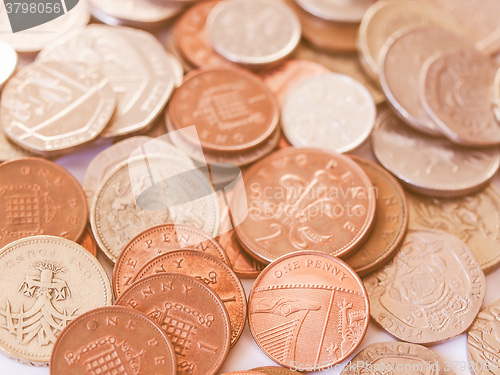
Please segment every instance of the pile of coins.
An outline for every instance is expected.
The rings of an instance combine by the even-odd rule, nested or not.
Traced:
[[[66,15],[27,31],[11,34],[3,2],[0,6],[0,286],[0,349],[7,357],[26,365],[49,366],[51,375],[82,374],[288,375],[302,371],[333,371],[345,360],[341,374],[400,372],[454,374],[452,363],[424,346],[434,345],[467,332],[467,368],[475,374],[500,373],[500,299],[485,306],[486,276],[500,265],[500,192],[493,182],[500,165],[500,29],[498,0],[481,0],[481,7],[466,1],[366,0],[336,2],[316,0],[96,1],[82,1]],[[253,341],[276,365],[243,370],[226,360],[238,342]],[[399,342],[367,342],[366,334],[375,324],[396,338]],[[77,162],[70,171],[84,172],[78,180],[61,165]],[[408,371],[407,363],[419,364]]]

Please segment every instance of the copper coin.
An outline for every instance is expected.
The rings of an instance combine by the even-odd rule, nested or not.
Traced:
[[[97,244],[95,240],[94,236],[89,226],[87,226],[82,238],[80,238],[79,243],[80,245],[89,251],[92,255],[96,257],[97,255]]]
[[[54,235],[76,241],[81,237],[86,227],[88,218],[88,207],[82,187],[70,173],[55,163],[39,158],[25,158],[11,161],[0,164],[0,210],[3,214],[0,218],[0,247],[21,238],[37,235]]]
[[[219,296],[227,310],[230,318],[231,326],[231,347],[237,342],[243,331],[246,322],[247,304],[245,292],[241,283],[233,271],[224,263],[220,259],[208,254],[199,251],[191,250],[179,250],[163,254],[156,257],[147,263],[137,274],[134,282],[148,276],[166,272],[169,273],[178,273],[193,277],[210,287]]]
[[[330,367],[348,358],[360,344],[367,330],[369,318],[369,304],[367,295],[361,280],[351,268],[334,256],[318,252],[304,251],[282,257],[269,265],[255,281],[249,296],[249,321],[250,329],[257,343],[268,356],[282,366],[296,369],[297,364],[310,364],[317,371]]]
[[[500,124],[497,120],[491,105],[491,88],[498,66],[472,47],[465,46],[459,50],[451,51],[443,51],[432,59],[426,62],[422,72],[421,93],[424,106],[426,110],[445,136],[455,143],[467,146],[486,147],[500,144]]]
[[[499,356],[500,344],[500,300],[496,300],[484,308],[478,315],[469,329],[467,334],[468,344],[469,368],[473,374],[480,375],[485,374],[500,374]]]
[[[233,64],[218,54],[214,49],[210,42],[206,29],[206,22],[210,12],[220,0],[214,1],[203,1],[194,5],[183,14],[176,23],[174,31],[174,36],[179,50],[185,59],[193,66],[197,68],[208,66],[229,66]]]
[[[302,374],[296,370],[291,370],[287,368],[280,367],[274,366],[264,366],[266,367],[261,367],[252,369],[252,371],[256,371],[268,375],[294,375],[298,374]]]
[[[353,160],[359,164],[371,180],[376,191],[377,203],[375,221],[373,228],[366,242],[353,254],[344,260],[350,266],[361,276],[369,273],[380,267],[387,262],[397,249],[405,234],[408,223],[409,215],[409,211],[404,192],[397,180],[386,170],[374,163],[357,156],[350,156]]]
[[[240,242],[258,258],[267,261],[271,261],[285,254],[295,251],[313,249],[337,256],[346,255],[361,245],[370,229],[374,218],[376,201],[373,186],[363,170],[353,161],[345,156],[320,150],[287,148],[276,152],[252,166],[244,176],[245,190],[241,189],[236,194],[237,202],[245,201],[238,196],[245,193],[248,204],[248,217],[234,229]]]
[[[178,274],[164,273],[150,276],[136,282],[119,297],[115,304],[129,307],[145,314],[167,335],[173,344],[177,360],[177,375],[214,375],[222,365],[230,348],[231,327],[228,313],[219,297],[211,289],[201,282],[191,277]]]
[[[207,68],[192,72],[185,79],[183,83],[176,91],[170,103],[168,114],[175,128],[180,129],[196,124],[199,138],[202,148],[214,151],[241,151],[258,145],[267,139],[277,128],[279,116],[278,106],[273,95],[258,76],[252,74],[239,69],[219,68]],[[198,140],[190,139],[191,143]]]
[[[115,96],[109,84],[102,73],[94,66],[80,63],[51,61],[43,61],[31,64],[17,72],[15,76],[9,80],[2,92],[2,99],[0,103],[0,119],[5,133],[13,142],[30,151],[37,154],[60,153],[92,141],[102,133],[114,113],[116,102]]]
[[[350,362],[339,375],[353,375],[363,373],[370,373],[375,372],[380,373],[387,372],[404,373],[410,375],[425,374],[432,373],[438,375],[456,375],[449,363],[445,362],[440,356],[433,351],[423,346],[415,344],[400,342],[383,342],[369,345],[351,359]]]
[[[426,229],[412,230],[407,232],[400,249],[394,258],[382,268],[363,280],[369,296],[372,318],[389,333],[407,342],[426,344],[441,342],[463,333],[472,323],[482,305],[486,290],[486,280],[479,264],[468,246],[458,238],[444,232]]]
[[[434,197],[428,197],[407,192],[406,193],[410,214],[409,227],[414,229],[425,228],[440,230],[457,236],[468,245],[485,273],[493,270],[500,265],[500,191],[493,183],[479,192],[458,198],[441,199]]]
[[[322,50],[333,52],[354,52],[356,49],[356,40],[359,27],[359,23],[349,23],[329,21],[324,20],[313,15],[300,8],[295,1],[291,0],[283,0],[298,16],[302,27],[302,35],[309,43]]]
[[[90,311],[71,322],[64,330],[57,341],[51,358],[50,369],[50,375],[129,374],[145,375],[158,374],[172,375],[176,374],[176,360],[173,347],[166,335],[149,319],[142,314],[129,308],[118,306],[110,306]]]
[[[200,251],[217,257],[229,265],[230,263],[227,255],[219,244],[207,234],[201,230],[187,225],[175,224],[166,224],[150,228],[145,230],[130,241],[125,247],[116,262],[113,273],[113,285],[115,296],[118,297],[131,285],[139,270],[152,259],[161,254],[180,249],[186,248]]]
[[[260,72],[259,74],[266,84],[276,97],[281,105],[287,93],[295,84],[296,84],[310,77],[330,73],[330,70],[322,65],[312,61],[293,59],[291,60],[287,60],[277,65]]]

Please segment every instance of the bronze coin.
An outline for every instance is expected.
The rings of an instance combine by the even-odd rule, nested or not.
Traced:
[[[52,235],[66,238],[73,241],[78,241],[86,228],[88,217],[88,209],[84,191],[76,179],[62,167],[44,159],[31,157],[14,160],[0,164],[0,212],[4,213],[0,216],[0,247],[21,238],[37,235]]]
[[[495,375],[500,373],[500,358],[499,354],[500,348],[500,300],[496,300],[481,311],[469,329],[467,336],[468,344],[469,368],[473,374],[480,375],[484,374]]]
[[[409,214],[408,208],[404,191],[398,182],[391,174],[381,167],[374,163],[357,156],[351,155],[350,157],[361,166],[372,182],[376,192],[377,202],[375,223],[371,232],[365,243],[352,255],[344,259],[360,276],[365,275],[380,267],[387,262],[397,249],[404,236],[408,224]]]
[[[224,261],[226,264],[230,264],[229,259],[221,246],[207,234],[201,230],[187,225],[175,224],[165,224],[146,229],[130,241],[116,261],[113,272],[113,285],[115,297],[119,297],[123,291],[131,285],[138,271],[153,258],[164,253],[180,249],[189,249],[198,250],[208,254],[213,255]]]
[[[252,369],[252,371],[256,371],[268,375],[294,375],[298,374],[302,374],[296,370],[291,370],[287,368],[280,367],[274,366],[264,366],[266,367],[261,367]]]
[[[299,364],[310,364],[317,371],[328,368],[346,359],[357,348],[364,336],[368,327],[369,307],[368,296],[360,279],[349,266],[334,256],[318,252],[304,251],[284,256],[267,266],[254,283],[249,298],[249,321],[250,329],[257,343],[268,356],[280,365],[293,369]]]
[[[170,339],[174,347],[177,359],[177,375],[214,375],[222,365],[228,353],[230,346],[231,329],[229,315],[223,303],[214,291],[199,281],[191,277],[178,274],[161,273],[144,278],[136,282],[119,297],[115,304],[129,307],[146,314]]]
[[[363,280],[370,299],[372,318],[389,333],[408,342],[426,344],[441,342],[462,333],[472,324],[482,304],[486,289],[486,280],[478,262],[467,245],[458,238],[444,232],[426,229],[408,231],[398,252],[392,260],[382,268]]]
[[[178,273],[193,277],[209,286],[222,300],[228,312],[231,323],[231,347],[235,344],[241,335],[243,331],[246,320],[247,304],[245,292],[241,283],[235,274],[227,265],[217,258],[199,251],[191,250],[179,250],[163,254],[156,257],[150,261],[138,272],[134,282],[148,276],[166,272],[169,273]]]
[[[111,306],[93,310],[83,314],[72,322],[63,330],[56,343],[51,357],[50,370],[50,375],[129,374],[146,375],[157,374],[176,375],[176,360],[173,347],[164,333],[149,319],[144,315],[131,309],[118,306]]]
[[[451,365],[445,362],[440,356],[431,350],[421,345],[399,342],[385,342],[381,343],[375,343],[368,346],[351,359],[350,363],[344,368],[340,375],[353,375],[365,373],[381,373],[392,372],[396,374],[418,375],[423,374],[450,375],[455,375]]]
[[[215,151],[242,151],[261,144],[275,132],[278,124],[279,112],[277,103],[273,95],[258,76],[241,69],[219,68],[212,67],[197,70],[186,76],[183,83],[175,92],[171,100],[168,113],[175,129],[182,129],[196,124],[199,140],[203,149]],[[199,141],[196,139],[189,139],[190,143]]]
[[[79,244],[90,252],[93,256],[97,256],[97,244],[95,240],[94,236],[89,226],[87,226],[83,235],[79,240]]]
[[[248,217],[235,230],[239,240],[254,256],[265,261],[271,261],[282,255],[295,251],[313,249],[337,256],[346,255],[357,248],[364,241],[374,219],[376,201],[373,186],[363,170],[353,161],[346,156],[325,151],[310,149],[287,148],[276,152],[252,166],[244,176],[245,189],[240,189],[235,193],[236,202],[244,202],[240,194],[245,194],[248,205]]]

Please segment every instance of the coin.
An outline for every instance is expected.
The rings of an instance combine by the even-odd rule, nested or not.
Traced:
[[[444,232],[427,229],[411,230],[407,232],[400,250],[388,264],[363,280],[370,299],[371,316],[381,327],[394,336],[411,343],[428,344],[436,343],[449,339],[462,333],[471,325],[481,307],[486,292],[486,280],[478,262],[466,244],[458,238]]]
[[[52,162],[39,158],[23,158],[0,164],[0,212],[4,213],[0,216],[0,248],[11,242],[25,237],[37,235],[55,235],[77,241],[85,230],[88,217],[88,209],[82,188],[73,176],[63,168]]]
[[[372,134],[372,145],[374,153],[380,163],[393,174],[408,188],[419,193],[436,197],[450,197],[467,195],[484,187],[496,172],[500,163],[500,152],[496,149],[469,149],[458,146],[445,139],[428,136],[413,130],[406,126],[388,110],[384,110],[377,117],[377,124]],[[413,157],[418,154],[418,158]]]
[[[310,77],[325,74],[331,71],[322,65],[312,61],[306,60],[293,59],[291,60],[287,60],[277,65],[260,72],[259,74],[269,88],[278,100],[279,103],[282,104],[286,95],[293,86],[302,81]]]
[[[483,374],[498,374],[500,370],[498,360],[498,349],[500,346],[499,334],[500,330],[499,322],[500,318],[500,300],[496,300],[483,309],[478,315],[469,329],[467,334],[468,346],[468,354],[471,373],[478,375]]]
[[[236,63],[253,66],[260,66],[276,62],[285,58],[292,53],[297,46],[301,35],[301,26],[297,17],[289,7],[279,1],[256,0],[249,2],[245,0],[236,0],[228,2],[223,1],[216,5],[210,13],[207,20],[207,31],[211,42],[215,50],[227,59]]]
[[[13,143],[6,137],[2,129],[0,129],[0,161],[9,161],[9,160],[32,156],[32,154]]]
[[[296,147],[308,147],[328,150],[341,153],[353,150],[366,140],[372,131],[376,115],[376,109],[375,104],[369,92],[362,84],[348,76],[335,73],[329,73],[308,78],[293,86],[287,93],[282,106],[281,117],[282,127],[287,139]]]
[[[171,64],[172,58],[152,35],[143,31],[122,27],[112,27],[93,24],[80,31],[59,39],[57,43],[53,44],[38,55],[37,60],[62,60],[83,61],[101,68],[104,75],[109,81],[117,97],[117,110],[111,122],[102,136],[107,137],[124,136],[144,129],[154,122],[164,108],[174,89],[178,73],[176,66]]]
[[[381,88],[371,79],[367,75],[362,68],[357,55],[355,54],[331,54],[323,53],[312,48],[304,43],[301,43],[298,48],[295,54],[297,58],[305,59],[314,61],[323,65],[334,72],[350,76],[364,85],[371,95],[376,104],[379,104],[385,101],[385,96]]]
[[[458,35],[434,26],[426,26],[405,30],[385,45],[381,53],[379,74],[380,82],[388,101],[395,110],[396,114],[401,117],[403,121],[417,130],[433,135],[442,135],[440,128],[426,112],[421,97],[420,79],[424,63],[437,52],[468,46],[467,42]]]
[[[404,236],[408,224],[409,212],[405,196],[405,193],[397,181],[384,169],[374,163],[357,156],[350,157],[363,168],[376,190],[377,206],[373,228],[365,243],[355,252],[350,256],[343,260],[361,276],[365,275],[380,267],[389,260],[393,256]]]
[[[228,313],[219,297],[208,287],[201,282],[188,276],[177,274],[162,273],[144,278],[136,282],[119,297],[115,304],[129,307],[146,314],[170,339],[174,347],[177,360],[177,375],[214,375],[222,365],[228,353],[230,347],[231,327]]]
[[[296,0],[298,5],[308,12],[326,20],[342,22],[351,22],[353,23],[360,22],[364,14],[371,5],[375,3],[375,0],[352,0],[339,2],[326,0]]]
[[[345,255],[354,250],[364,241],[373,221],[375,210],[375,198],[373,186],[366,175],[357,164],[345,156],[318,150],[288,148],[276,152],[252,166],[244,176],[245,191],[237,191],[235,202],[241,202],[239,195],[246,194],[248,205],[248,217],[235,230],[239,240],[254,256],[265,261],[271,261],[282,255],[295,251],[312,249],[338,256]]]
[[[9,44],[5,42],[0,39],[0,55],[2,56],[2,60],[0,62],[0,90],[5,82],[9,79],[16,69],[18,61],[18,56],[15,50]]]
[[[269,357],[282,366],[296,369],[297,364],[310,364],[312,368],[308,371],[318,371],[335,365],[348,358],[358,346],[363,338],[368,326],[369,303],[363,283],[350,267],[336,257],[317,252],[305,251],[287,255],[272,263],[259,275],[252,288],[249,298],[249,325],[253,336],[259,346]]]
[[[115,109],[116,102],[112,89],[98,69],[89,65],[77,63],[50,61],[42,61],[27,66],[10,79],[3,89],[0,105],[0,119],[5,133],[11,140],[29,151],[39,154],[56,153],[66,151],[91,141],[98,137],[110,120]]]
[[[202,282],[213,290],[221,299],[228,312],[231,324],[231,347],[237,342],[241,335],[245,326],[247,310],[247,303],[244,289],[238,278],[230,268],[218,258],[202,252],[194,250],[177,250],[160,255],[151,260],[139,270],[134,282],[145,277],[166,272],[190,276]]]
[[[491,271],[500,265],[500,191],[493,183],[488,186],[479,192],[455,199],[441,199],[433,197],[426,197],[416,194],[406,193],[410,214],[409,228],[427,228],[439,230],[449,233],[458,237],[468,245],[485,273]]]
[[[25,30],[14,33],[12,31],[7,10],[5,7],[6,2],[0,2],[0,38],[14,48],[19,52],[37,52],[72,31],[77,30],[85,26],[89,21],[90,15],[86,1],[79,1],[69,12],[41,25]]]
[[[390,371],[395,368],[397,372],[404,372],[408,374],[422,374],[431,373],[443,375],[454,375],[455,373],[450,365],[446,362],[437,354],[433,351],[423,346],[415,344],[400,342],[382,342],[369,345],[353,357],[340,374],[343,375],[352,375],[366,372],[379,371]]]
[[[352,52],[356,51],[356,42],[359,24],[355,23],[334,22],[323,20],[301,9],[294,0],[283,0],[296,14],[299,18],[301,25],[303,37],[312,45],[319,49],[331,52]]]
[[[90,227],[87,226],[82,238],[79,240],[79,244],[84,248],[88,250],[92,255],[96,257],[97,255],[97,244],[94,237]]]
[[[224,151],[228,152],[241,151],[258,145],[265,141],[277,129],[279,116],[278,106],[273,95],[259,77],[241,69],[219,68],[206,68],[190,73],[185,79],[182,85],[176,90],[169,107],[168,115],[175,129],[182,129],[196,124],[197,133],[202,148],[213,151]],[[198,142],[198,139],[188,139],[191,143]],[[186,133],[186,137],[190,137],[190,133]]]
[[[207,19],[209,14],[214,7],[220,0],[214,1],[204,1],[196,3],[183,14],[176,23],[174,31],[177,46],[182,55],[190,64],[196,68],[210,66],[229,66],[233,64],[221,56],[216,52],[211,44],[207,33],[206,26]]]
[[[404,1],[391,0],[378,2],[369,8],[363,17],[359,28],[358,47],[361,57],[362,65],[365,70],[373,79],[378,80],[380,56],[384,43],[393,35],[397,32],[405,28],[423,25],[434,25],[453,32],[459,31],[460,29],[456,22],[429,2],[413,1]]]
[[[173,347],[169,340],[164,334],[152,321],[142,314],[131,309],[118,306],[111,306],[93,310],[82,315],[69,324],[62,333],[55,346],[50,365],[50,375],[115,374],[160,374],[171,375],[176,374],[176,360]]]
[[[140,232],[155,225],[170,223],[182,224],[186,223],[199,227],[213,236],[217,233],[219,222],[219,205],[209,181],[200,172],[189,165],[181,164],[178,159],[158,154],[133,158],[118,165],[105,178],[99,188],[92,205],[90,219],[93,233],[99,246],[110,260],[115,261],[129,241]]]
[[[72,241],[57,237],[47,236],[33,236],[16,241],[4,247],[0,252],[0,281],[2,285],[1,291],[0,314],[2,323],[0,327],[0,350],[6,355],[23,363],[38,366],[47,364],[50,359],[53,346],[64,327],[82,313],[101,306],[110,305],[112,297],[110,284],[106,273],[98,261],[85,249]]]
[[[161,154],[180,159],[184,164],[193,165],[188,157],[178,149],[164,141],[164,138],[159,139],[155,139],[148,136],[137,136],[122,140],[107,148],[94,157],[88,166],[84,177],[83,186],[89,205],[91,205],[97,189],[102,181],[109,172],[119,164],[136,154]]]
[[[443,51],[425,64],[422,74],[421,95],[425,109],[439,127],[443,134],[455,143],[469,146],[486,147],[500,144],[500,124],[497,120],[491,106],[491,85],[497,72],[498,66],[472,47],[464,47],[459,50],[453,51]]]
[[[261,367],[253,369],[251,370],[258,372],[263,373],[267,375],[294,375],[298,374],[300,375],[301,373],[295,370],[291,370],[286,368],[274,366],[264,366],[266,367]]]
[[[131,240],[120,255],[116,262],[113,273],[113,285],[115,296],[118,297],[131,285],[139,270],[153,258],[164,253],[180,249],[188,249],[197,250],[207,254],[215,256],[230,266],[229,259],[221,246],[212,238],[204,232],[198,229],[187,225],[173,224],[167,224],[150,228],[144,231]]]
[[[104,23],[114,26],[127,26],[139,28],[152,28],[162,26],[167,21],[179,14],[185,7],[181,4],[177,4],[173,2],[125,0],[89,0],[89,5],[90,11],[95,18]]]

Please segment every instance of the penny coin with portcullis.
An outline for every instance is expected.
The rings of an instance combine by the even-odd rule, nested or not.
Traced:
[[[500,373],[499,361],[500,335],[500,299],[485,307],[479,314],[469,329],[467,336],[468,344],[469,368],[473,374],[480,375],[492,374],[496,375]]]
[[[369,273],[380,267],[393,256],[405,234],[408,223],[409,215],[408,207],[403,189],[394,177],[383,168],[374,163],[357,156],[349,155],[353,160],[361,166],[368,176],[373,184],[377,200],[375,219],[373,228],[366,241],[357,251],[343,260],[361,276]]]
[[[207,27],[209,38],[215,50],[228,60],[248,66],[259,67],[282,60],[292,53],[299,43],[301,34],[301,25],[295,13],[286,5],[280,2],[263,0],[254,0],[250,2],[245,0],[235,0],[229,2],[223,1],[216,5],[210,13],[207,20]]]
[[[429,136],[411,129],[403,123],[389,110],[385,110],[377,115],[377,124],[372,134],[372,148],[377,159],[385,168],[393,174],[409,189],[417,192],[435,197],[454,197],[466,195],[483,188],[497,171],[500,164],[500,153],[498,149],[475,149],[461,147],[446,139]]]
[[[0,104],[0,118],[4,132],[13,142],[30,151],[39,154],[61,153],[91,141],[98,137],[103,131],[113,115],[117,103],[111,86],[97,67],[81,63],[50,61],[44,61],[31,64],[20,70],[4,87]]]
[[[150,261],[138,272],[134,282],[148,276],[166,272],[169,273],[178,273],[193,277],[210,287],[221,299],[228,312],[231,323],[231,347],[235,344],[241,335],[245,326],[247,310],[247,305],[245,292],[241,283],[233,271],[224,263],[219,259],[215,257],[196,250],[179,250],[159,255]]]
[[[61,166],[41,158],[23,158],[0,164],[0,210],[2,214],[0,218],[0,247],[23,237],[38,235],[53,235],[67,238],[74,241],[78,241],[86,228],[88,217],[88,209],[83,190],[77,180]]]
[[[389,263],[363,280],[370,299],[371,317],[387,332],[407,342],[426,344],[438,343],[459,335],[469,328],[480,309],[486,292],[486,280],[479,264],[468,246],[457,237],[444,232],[427,229],[412,230],[408,231],[398,252]]]
[[[0,249],[0,280],[2,287],[0,293],[0,349],[2,353],[23,363],[37,366],[45,365],[49,362],[54,344],[64,328],[78,316],[90,310],[111,304],[112,298],[111,286],[105,271],[98,261],[85,249],[72,241],[52,236],[33,236],[16,241]]]
[[[455,375],[455,373],[448,364],[437,354],[433,351],[423,346],[415,344],[400,342],[384,342],[382,343],[375,343],[368,346],[351,359],[350,363],[344,368],[340,375],[352,375],[364,373],[371,373],[376,369],[382,371],[390,371],[390,369],[398,368],[405,369],[404,373],[411,374],[426,374]]]
[[[366,174],[357,164],[346,156],[319,150],[287,148],[274,153],[255,164],[244,174],[245,190],[241,189],[235,193],[235,202],[244,202],[239,195],[247,194],[248,216],[235,230],[241,244],[259,259],[269,262],[285,254],[300,250],[316,250],[337,256],[346,255],[360,246],[370,229],[374,218],[376,201],[373,186]]]
[[[369,318],[369,304],[367,295],[361,280],[349,266],[334,256],[312,251],[303,251],[284,256],[267,266],[254,283],[249,298],[249,323],[251,332],[257,343],[268,356],[280,365],[291,368],[296,364],[310,364],[310,371],[317,371],[328,368],[343,361],[351,355],[361,342],[367,330]]]
[[[229,315],[223,303],[214,291],[201,282],[191,277],[179,274],[164,273],[150,276],[136,282],[119,297],[115,304],[128,307],[146,314],[169,338],[173,344],[177,360],[177,375],[215,375],[222,365],[228,353],[230,346],[231,329]]]
[[[426,228],[440,230],[457,236],[468,245],[485,273],[493,270],[500,265],[500,190],[493,183],[479,192],[455,199],[441,199],[433,197],[428,197],[406,192],[410,214],[409,227],[413,229]]]
[[[69,324],[63,331],[55,345],[50,364],[50,375],[122,374],[137,374],[144,375],[149,374],[176,375],[176,360],[173,347],[166,335],[146,316],[134,310],[119,306],[111,306],[93,310],[82,315]]]
[[[176,90],[169,107],[168,115],[174,128],[178,130],[195,124],[202,148],[213,151],[240,151],[257,146],[271,136],[278,126],[279,112],[276,100],[271,92],[259,77],[241,69],[219,68],[207,68],[198,70],[189,74],[181,86]],[[199,141],[196,139],[188,139],[191,143]]]
[[[214,256],[218,258],[228,265],[230,265],[229,259],[220,244],[209,235],[201,230],[191,226],[178,224],[166,224],[150,228],[145,230],[130,241],[125,247],[116,262],[113,273],[113,284],[115,296],[118,297],[122,294],[124,290],[130,286],[141,268],[158,255],[180,249],[190,249],[199,251]]]

